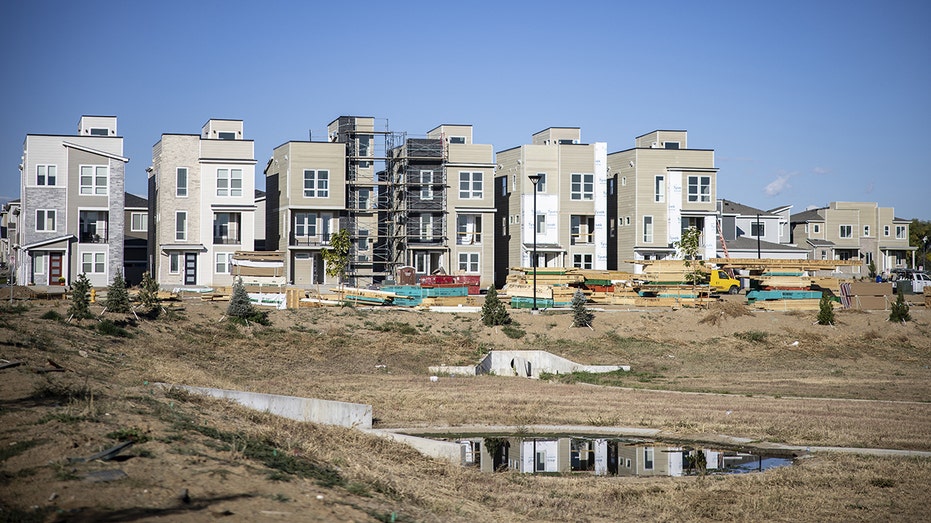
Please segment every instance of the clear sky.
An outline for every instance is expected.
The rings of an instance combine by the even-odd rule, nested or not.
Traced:
[[[0,131],[0,201],[19,197],[18,166],[25,134],[74,134],[81,115],[116,115],[128,162],[126,190],[144,196],[152,148],[163,132],[197,134],[209,118],[243,119],[246,138],[254,139],[259,189],[265,186],[261,172],[273,148],[289,140],[307,140],[309,130],[321,137],[327,123],[342,114],[386,118],[392,130],[420,136],[441,123],[472,124],[475,143],[492,143],[496,151],[530,142],[530,134],[551,126],[581,127],[583,142],[607,141],[609,153],[633,147],[635,137],[656,129],[688,129],[690,148],[716,149],[718,196],[763,209],[792,204],[794,212],[836,201],[877,201],[903,218],[931,219],[931,164],[928,160],[931,107],[931,1],[638,2],[608,1],[327,2],[305,1],[28,1],[4,1],[0,10],[3,89]]]

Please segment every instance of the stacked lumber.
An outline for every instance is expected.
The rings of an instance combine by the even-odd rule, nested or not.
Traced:
[[[710,271],[706,266],[693,264],[687,267],[685,260],[656,260],[645,267],[642,279],[649,282],[654,285],[671,284],[681,284],[689,282],[686,276],[696,270],[706,272]]]
[[[233,277],[242,279],[243,283],[262,285],[284,285],[286,281],[284,267],[285,253],[280,251],[236,251],[233,255],[231,260]]]
[[[811,280],[804,271],[797,270],[786,268],[772,268],[763,272],[759,279],[760,286],[765,289],[804,290],[809,290],[811,285]]]
[[[888,310],[895,299],[891,282],[882,283],[866,282],[845,282],[840,285],[841,301],[845,308],[852,308],[858,310]]]
[[[820,298],[809,298],[807,299],[790,299],[768,300],[759,300],[750,304],[751,308],[774,311],[815,311],[820,310]],[[832,300],[832,304],[837,303]]]

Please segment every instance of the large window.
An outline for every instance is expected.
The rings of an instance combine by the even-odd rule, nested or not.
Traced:
[[[644,469],[648,470],[652,470],[654,467],[654,447],[644,447]]]
[[[317,215],[314,213],[298,212],[294,214],[294,233],[296,237],[301,238],[312,237],[317,235]]]
[[[81,165],[80,168],[80,184],[79,193],[82,195],[106,195],[108,190],[108,166]]]
[[[218,274],[227,274],[231,272],[231,260],[233,253],[216,253],[215,272]]]
[[[653,243],[653,216],[643,216],[643,243]]]
[[[840,225],[839,230],[839,238],[853,238],[853,232],[852,234],[853,229],[852,225]]]
[[[482,172],[477,172],[459,171],[459,199],[481,199],[483,196],[483,181]]]
[[[688,202],[711,202],[711,176],[688,176]]]
[[[104,273],[105,269],[106,253],[102,252],[92,253],[86,252],[82,254],[82,272],[87,274],[94,273]]]
[[[40,186],[55,186],[57,183],[57,165],[37,165],[36,174],[36,184]]]
[[[178,167],[176,173],[176,196],[181,197],[188,197],[188,169],[183,167]]]
[[[227,245],[241,243],[241,213],[218,212],[220,213],[214,213],[213,228],[213,243]]]
[[[546,214],[537,214],[535,222],[536,234],[546,234]]]
[[[571,175],[570,196],[571,200],[592,200],[594,195],[594,174],[590,173],[572,173]]]
[[[176,211],[175,220],[175,237],[176,241],[187,241],[187,211]]]
[[[473,214],[463,214],[457,216],[457,234],[456,243],[462,245],[481,244],[481,215]]]
[[[654,202],[659,203],[664,202],[665,198],[665,178],[663,175],[655,176],[654,193]]]
[[[419,181],[421,185],[420,192],[420,200],[429,200],[433,199],[433,170],[421,170],[419,174]]]
[[[537,185],[537,191],[540,192],[545,192],[546,190],[546,173],[536,173],[539,178],[539,179],[536,185]]]
[[[181,257],[180,253],[174,252],[169,255],[169,274],[180,274],[180,263]]]
[[[304,197],[313,198],[325,198],[329,197],[329,170],[304,170]]]
[[[52,232],[56,230],[56,210],[48,209],[38,209],[36,212],[36,232]]]
[[[577,268],[586,269],[593,269],[593,254],[573,254],[573,266]]]
[[[761,237],[765,236],[765,222],[751,222],[751,236],[756,237]]]
[[[480,268],[479,263],[479,253],[459,253],[459,271],[467,273],[478,273]]]
[[[906,239],[907,237],[907,226],[901,225],[896,225],[895,229],[896,233],[895,235],[896,239]]]
[[[79,211],[79,222],[80,236],[79,241],[82,243],[106,243],[108,240],[108,217],[109,213],[106,211]]]
[[[242,169],[217,169],[217,189],[216,194],[221,197],[226,196],[235,197],[242,196]]]
[[[419,217],[419,231],[418,236],[420,240],[433,240],[433,216],[429,214],[421,214]]]
[[[586,215],[571,215],[570,220],[570,243],[574,245],[577,244],[588,244],[593,243],[594,223],[594,216]]]
[[[131,232],[147,232],[148,218],[147,213],[143,212],[131,212]]]

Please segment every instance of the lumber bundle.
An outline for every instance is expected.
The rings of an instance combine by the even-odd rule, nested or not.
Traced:
[[[749,306],[755,309],[775,311],[815,311],[820,310],[820,299],[809,298],[807,299],[793,299],[765,300],[755,301]]]
[[[893,294],[892,283],[888,282],[884,283],[862,282],[845,282],[840,285],[841,301],[845,308],[851,308],[859,310],[888,310],[895,299]]]
[[[764,271],[759,280],[760,286],[766,289],[809,290],[811,285],[811,280],[804,271],[795,270],[787,268],[773,268]]]

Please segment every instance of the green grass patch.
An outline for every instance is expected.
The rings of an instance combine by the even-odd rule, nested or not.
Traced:
[[[128,338],[132,338],[134,336],[129,331],[108,319],[104,319],[96,325],[95,329],[98,333],[109,336]]]
[[[619,370],[604,373],[576,372],[565,374],[559,374],[541,373],[540,379],[565,384],[584,383],[607,386],[612,386],[635,387],[640,383],[652,383],[657,380],[664,379],[663,375],[651,372],[644,372]]]
[[[761,343],[766,341],[769,335],[769,333],[761,331],[746,331],[744,332],[738,332],[733,334],[734,337],[742,340],[754,343]]]
[[[510,338],[515,339],[520,339],[526,335],[526,331],[514,323],[510,323],[501,327],[504,334]]]

